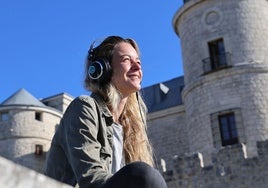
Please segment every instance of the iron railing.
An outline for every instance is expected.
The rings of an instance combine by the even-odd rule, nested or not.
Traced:
[[[203,64],[203,67],[204,73],[208,73],[214,71],[220,70],[221,69],[226,68],[231,66],[231,53],[227,52],[220,55],[215,56],[206,58],[202,60]]]

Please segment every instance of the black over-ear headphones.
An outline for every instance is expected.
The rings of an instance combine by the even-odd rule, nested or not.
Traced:
[[[89,59],[90,63],[88,69],[88,75],[91,80],[94,81],[101,83],[107,83],[110,81],[112,73],[112,69],[110,64],[108,60],[104,58],[94,58],[94,49],[93,47],[94,43],[90,46],[90,50],[88,51],[89,55]]]

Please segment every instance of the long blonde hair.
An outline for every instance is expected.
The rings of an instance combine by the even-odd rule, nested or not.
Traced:
[[[124,134],[124,147],[125,159],[128,164],[135,161],[142,161],[154,167],[154,163],[152,155],[152,148],[148,139],[146,129],[146,114],[147,110],[146,106],[139,93],[138,92],[130,95],[127,99],[124,109],[119,118],[119,123],[123,126]],[[105,39],[100,45],[95,48],[91,49],[88,55],[85,68],[85,78],[84,80],[85,88],[89,90],[102,96],[106,103],[109,107],[112,112],[116,112],[121,98],[120,92],[115,88],[111,82],[111,78],[109,77],[104,81],[100,82],[95,80],[90,79],[88,75],[88,69],[92,61],[99,59],[106,59],[111,65],[111,61],[113,56],[113,50],[115,45],[121,42],[125,42],[131,44],[139,55],[139,49],[137,44],[134,40],[130,39],[124,39],[118,36],[110,36]]]

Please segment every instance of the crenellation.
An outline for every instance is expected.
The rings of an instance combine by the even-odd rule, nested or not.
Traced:
[[[268,140],[260,142],[257,142],[257,146],[258,154],[260,157],[267,157],[268,155]]]
[[[212,159],[212,164],[202,167],[200,164],[200,158],[198,154],[186,155],[178,156],[174,157],[174,166],[173,173],[165,174],[165,177],[169,187],[175,188],[184,187],[189,187],[193,188],[198,187],[240,187],[250,187],[252,186],[261,188],[268,186],[268,179],[267,181],[268,170],[267,166],[268,162],[268,140],[262,142],[258,142],[258,150],[259,156],[251,158],[245,158],[243,151],[243,145],[235,145],[228,147],[223,148],[216,152],[211,155]]]

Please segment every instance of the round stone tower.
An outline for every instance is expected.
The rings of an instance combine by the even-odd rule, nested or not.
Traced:
[[[187,122],[186,127],[189,133],[189,152],[206,152],[210,153],[217,149],[230,145],[242,143],[245,147],[245,157],[257,156],[256,141],[268,140],[268,26],[268,0],[262,0],[189,0],[184,2],[184,5],[178,10],[173,19],[173,27],[181,42],[185,83],[185,87],[183,93]]]
[[[57,126],[62,116],[62,112],[54,108],[50,107],[46,105],[42,102],[38,100],[25,90],[21,89],[14,94],[6,100],[0,105],[0,155],[19,164],[35,170],[39,172],[43,172],[43,168],[46,154],[50,146],[51,140]]]

